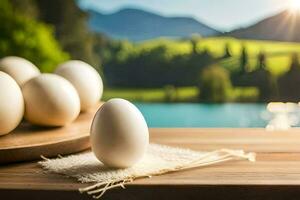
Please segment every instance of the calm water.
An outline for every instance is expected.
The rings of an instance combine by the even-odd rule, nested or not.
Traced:
[[[136,103],[135,105],[140,109],[144,116],[147,122],[149,127],[265,127],[267,123],[268,114],[266,110],[266,104],[238,104],[234,103],[226,104],[198,104],[194,103],[166,104],[156,103],[152,104],[148,103]]]

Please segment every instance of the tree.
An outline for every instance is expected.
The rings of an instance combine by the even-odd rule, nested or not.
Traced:
[[[252,82],[252,77],[250,77],[250,71],[248,65],[248,56],[247,49],[245,45],[242,45],[239,60],[239,68],[235,71],[232,72],[231,77],[232,82],[234,86],[240,86],[242,87],[247,86],[251,86]]]
[[[100,57],[97,53],[98,48],[101,43],[98,43],[98,40],[103,36],[97,33],[91,33],[87,25],[88,14],[81,10],[78,6],[75,0],[63,0],[65,1],[57,0],[11,0],[14,10],[18,11],[29,18],[43,22],[53,26],[56,39],[57,39],[64,50],[70,54],[72,59],[79,59],[84,61],[90,64],[96,68],[100,71]],[[94,46],[97,42],[97,47]]]
[[[224,49],[224,53],[223,58],[228,58],[232,56],[230,48],[230,44],[228,43],[226,43]]]
[[[54,26],[55,30],[56,37],[61,44],[64,50],[70,53],[72,59],[79,59],[84,61],[96,67],[100,64],[99,55],[95,55],[94,48],[94,39],[92,34],[89,30],[87,24],[88,15],[78,7],[75,0],[35,0],[36,4],[38,8],[39,12],[38,16],[39,20],[43,21]]]
[[[12,55],[23,57],[31,61],[37,65],[43,72],[49,72],[53,70],[56,65],[65,60],[68,59],[68,54],[62,51],[59,45],[53,36],[52,28],[31,18],[29,18],[15,11],[12,6],[8,0],[0,0],[0,19],[1,23],[0,30],[0,57]]]
[[[245,73],[249,71],[248,68],[248,55],[247,50],[245,46],[242,46],[242,48],[240,56],[240,68],[242,73]]]
[[[280,100],[284,101],[288,101],[299,102],[300,98],[300,92],[299,88],[300,82],[300,70],[299,59],[298,55],[295,53],[291,55],[291,62],[289,71],[279,78],[278,82],[279,88],[279,92]]]
[[[266,69],[266,57],[265,53],[261,52],[258,54],[258,69]]]
[[[299,58],[297,53],[293,53],[291,57],[291,64],[290,69],[291,71],[298,70],[300,69]]]
[[[37,19],[38,15],[38,9],[35,3],[35,0],[10,0],[11,3],[15,13],[16,11],[24,16],[28,17],[32,19]]]
[[[201,39],[202,38],[201,35],[197,34],[193,34],[190,39],[190,41],[192,48],[192,52],[193,54],[197,54],[198,52],[198,43]]]
[[[201,72],[199,82],[199,95],[200,101],[209,102],[224,102],[228,100],[230,95],[230,91],[232,87],[228,71],[221,67],[216,65],[214,65],[206,68]]]
[[[255,70],[249,74],[249,77],[251,77],[251,85],[256,86],[259,90],[260,93],[259,100],[263,102],[270,101],[276,97],[276,83],[272,75],[269,71],[267,67],[266,61],[266,57],[265,53],[261,52],[260,52],[257,57],[257,65],[256,70]]]

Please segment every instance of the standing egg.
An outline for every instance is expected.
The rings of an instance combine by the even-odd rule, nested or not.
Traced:
[[[103,85],[102,80],[100,76],[96,70],[92,66],[82,61],[76,60],[72,60],[66,62],[59,65],[55,72],[57,74],[65,78],[73,84],[77,91],[79,95],[81,104],[81,111],[85,111],[94,106],[99,102],[102,96],[103,90]]]
[[[40,71],[39,70],[34,64],[27,60],[26,59],[14,56],[7,56],[9,57],[5,57],[0,60],[0,71],[2,71],[8,74],[21,86],[26,82],[32,78],[37,76],[40,75]]]
[[[80,102],[79,97],[75,89],[71,83],[65,79],[57,75],[51,74],[43,74],[30,80],[23,85],[22,90],[25,102],[25,119],[30,122],[34,124],[46,126],[62,126],[67,124],[71,122],[76,119],[79,114],[80,110]]]
[[[95,155],[101,162],[110,167],[123,168],[132,166],[142,158],[147,148],[149,141],[149,134],[147,125],[143,116],[139,110],[134,105],[128,101],[123,99],[112,99],[103,104],[94,117],[91,128],[91,143],[92,149]]]
[[[18,126],[18,125],[21,121],[23,117],[24,111],[24,102],[21,90],[15,80],[7,74],[3,72],[0,71],[0,135],[8,134],[10,132]]]

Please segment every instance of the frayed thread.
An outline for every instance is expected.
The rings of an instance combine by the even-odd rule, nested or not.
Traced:
[[[115,188],[120,187],[124,189],[125,189],[125,184],[129,183],[133,181],[133,179],[124,179],[126,180],[109,181],[107,182],[97,183],[91,186],[89,186],[85,188],[80,188],[79,191],[81,193],[87,193],[88,195],[92,195],[93,198],[98,199],[102,197],[106,191]]]
[[[204,156],[198,159],[182,165],[172,168],[164,169],[158,172],[137,177],[135,176],[128,177],[124,179],[120,180],[114,180],[96,183],[96,184],[84,188],[80,188],[79,191],[81,193],[87,193],[88,195],[92,195],[93,198],[98,199],[102,197],[106,191],[119,187],[125,189],[125,185],[132,182],[138,178],[143,178],[147,177],[150,178],[153,176],[164,174],[177,171],[186,170],[194,168],[207,166],[216,164],[232,160],[247,160],[255,163],[256,157],[256,153],[246,153],[241,150],[237,150],[221,149],[208,153]]]

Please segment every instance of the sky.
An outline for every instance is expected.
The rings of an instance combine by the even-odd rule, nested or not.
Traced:
[[[123,8],[137,8],[157,13],[166,16],[187,16],[192,17],[212,27],[222,31],[229,31],[236,28],[246,27],[246,26],[254,23],[264,18],[278,13],[283,10],[289,8],[292,3],[299,0],[80,0],[79,4],[83,9],[92,8],[96,9],[104,13],[109,13],[114,12]]]

